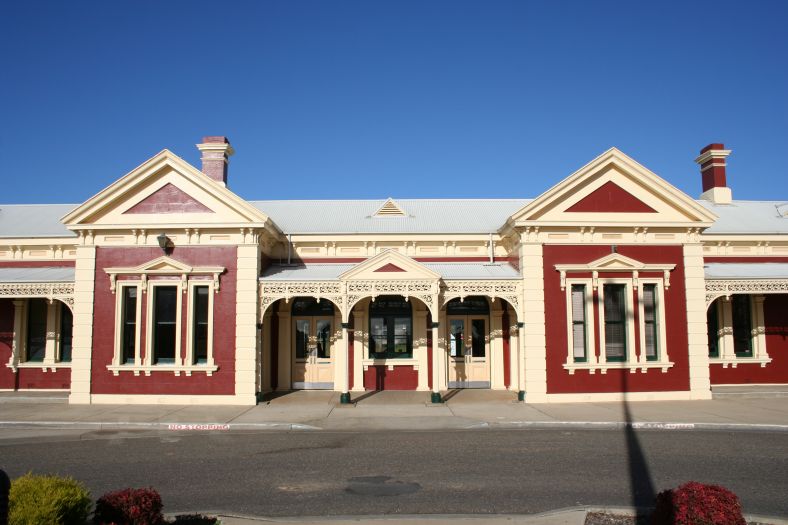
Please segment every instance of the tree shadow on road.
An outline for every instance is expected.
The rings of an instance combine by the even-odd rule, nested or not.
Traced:
[[[623,407],[625,422],[625,439],[627,448],[631,503],[636,510],[639,522],[649,517],[655,500],[656,494],[647,459],[642,446],[633,426],[634,422],[626,396],[629,390],[628,370],[622,370],[622,379]]]

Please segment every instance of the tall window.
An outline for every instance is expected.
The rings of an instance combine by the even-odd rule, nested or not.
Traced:
[[[412,312],[410,303],[398,296],[380,296],[372,303],[369,310],[370,320],[369,357],[375,359],[400,358],[412,358]]]
[[[121,364],[131,364],[135,362],[136,344],[137,310],[137,287],[131,286],[126,286],[121,288],[123,292],[121,307]]]
[[[155,286],[154,292],[153,333],[154,340],[153,345],[154,363],[171,364],[175,363],[176,351],[176,331],[177,321],[176,316],[177,310],[178,290],[177,286]]]
[[[627,353],[626,342],[626,286],[622,284],[605,284],[603,288],[604,298],[605,346],[606,358],[607,361],[625,361]]]
[[[656,295],[657,291],[655,284],[644,284],[642,292],[643,294],[643,328],[644,332],[645,348],[644,348],[646,359],[653,361],[658,359],[658,327],[657,323],[658,315],[657,308],[658,308]]]
[[[715,302],[708,308],[707,313],[708,341],[709,357],[720,357],[719,348],[719,321],[717,309],[717,303]]]
[[[587,362],[586,314],[586,300],[585,295],[586,285],[572,285],[571,292],[572,337],[573,356],[575,362]]]
[[[27,321],[26,360],[34,362],[40,362],[44,360],[46,349],[47,311],[47,304],[45,299],[30,299],[28,304]]]
[[[62,304],[60,306],[60,356],[59,360],[62,362],[70,362],[72,353],[73,325],[73,316],[71,310],[66,305]]]
[[[751,304],[749,295],[737,295],[732,296],[731,301],[732,307],[734,351],[737,357],[752,357],[753,353],[753,344],[751,314]]]
[[[195,286],[193,289],[193,318],[192,322],[193,338],[193,359],[195,364],[203,364],[207,363],[208,352],[209,300],[209,286]]]

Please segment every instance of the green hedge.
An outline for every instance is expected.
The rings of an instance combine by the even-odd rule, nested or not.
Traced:
[[[38,525],[42,524],[61,525],[84,525],[91,511],[92,503],[89,491],[80,483],[72,478],[49,475],[34,475],[29,473],[12,481],[9,496],[9,525]]]

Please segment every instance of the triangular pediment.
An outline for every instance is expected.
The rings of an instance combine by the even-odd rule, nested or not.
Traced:
[[[675,269],[675,264],[658,264],[644,263],[635,259],[616,253],[612,253],[601,258],[586,263],[554,265],[557,270],[566,272],[569,271],[577,272],[584,271],[609,272],[655,271],[669,271]]]
[[[415,280],[440,280],[440,275],[411,258],[392,250],[387,250],[360,263],[340,276],[341,280]]]
[[[516,226],[538,225],[543,226],[628,226],[669,227],[686,226],[703,227],[711,225],[717,217],[680,190],[614,147],[601,155],[532,201],[511,216],[507,223]]]
[[[159,214],[182,213],[214,213],[212,210],[182,190],[171,183],[167,183],[153,193],[124,212],[126,214]]]
[[[272,229],[272,223],[265,214],[226,188],[223,184],[212,179],[171,152],[165,149],[91,198],[64,217],[62,221],[71,229],[82,229],[89,226],[117,228],[174,225],[185,225],[205,227],[218,226],[266,226]]]
[[[565,210],[563,212],[574,213],[658,213],[654,209],[635,196],[628,192],[612,181],[608,181]]]

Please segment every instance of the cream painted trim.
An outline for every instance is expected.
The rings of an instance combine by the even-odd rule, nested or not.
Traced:
[[[247,394],[243,395],[146,395],[108,394],[91,394],[89,402],[93,404],[124,404],[128,405],[135,404],[160,405],[243,405],[245,406],[257,404],[256,396]]]
[[[664,296],[664,291],[663,282],[657,279],[641,278],[638,285],[638,302],[639,338],[641,352],[639,358],[640,365],[660,364],[669,362],[668,351],[668,340],[666,334],[666,304]],[[643,295],[643,284],[653,284],[657,293],[655,298],[656,304],[658,339],[656,342],[656,353],[657,359],[649,362],[646,355],[644,306]]]
[[[164,364],[160,365],[108,365],[107,369],[111,371],[117,376],[121,372],[132,372],[136,377],[142,373],[146,376],[150,376],[152,372],[172,372],[177,376],[183,374],[187,376],[191,376],[193,372],[205,372],[207,376],[211,376],[214,372],[218,370],[218,366],[214,365],[177,365]]]
[[[377,267],[385,266],[387,264],[393,264],[405,270],[405,272],[380,272],[375,277],[376,280],[407,280],[422,279],[430,281],[437,281],[441,279],[441,275],[428,268],[414,259],[398,252],[389,249],[356,265],[351,269],[340,275],[339,280],[344,281],[353,280]]]
[[[196,297],[195,287],[203,286],[208,288],[208,304],[207,349],[206,362],[203,366],[214,367],[213,341],[214,325],[214,284],[212,281],[195,279],[188,282],[187,307],[187,337],[185,357],[182,363],[184,367],[201,366],[194,363],[194,330],[195,326],[194,311],[194,304]]]
[[[49,372],[54,372],[58,369],[65,368],[71,368],[71,362],[56,362],[52,363],[34,362],[21,362],[16,365],[17,369],[27,368],[28,369],[36,369],[40,368],[44,372],[51,371]]]
[[[184,284],[189,276],[197,274],[208,274],[213,276],[213,290],[218,294],[220,282],[219,277],[226,269],[225,267],[216,266],[202,267],[193,267],[182,262],[166,256],[162,256],[135,267],[121,267],[105,268],[104,271],[110,276],[110,291],[115,294],[116,281],[118,275],[140,275],[143,289],[145,290],[149,275],[179,275]]]
[[[647,264],[617,253],[611,253],[611,254],[586,264],[565,264],[555,265],[556,270],[560,271],[562,291],[565,287],[566,275],[569,272],[592,272],[594,275],[593,287],[597,289],[598,273],[603,272],[635,272],[635,278],[637,279],[637,272],[663,272],[663,285],[668,289],[670,285],[670,272],[674,270],[677,265],[663,264]]]

